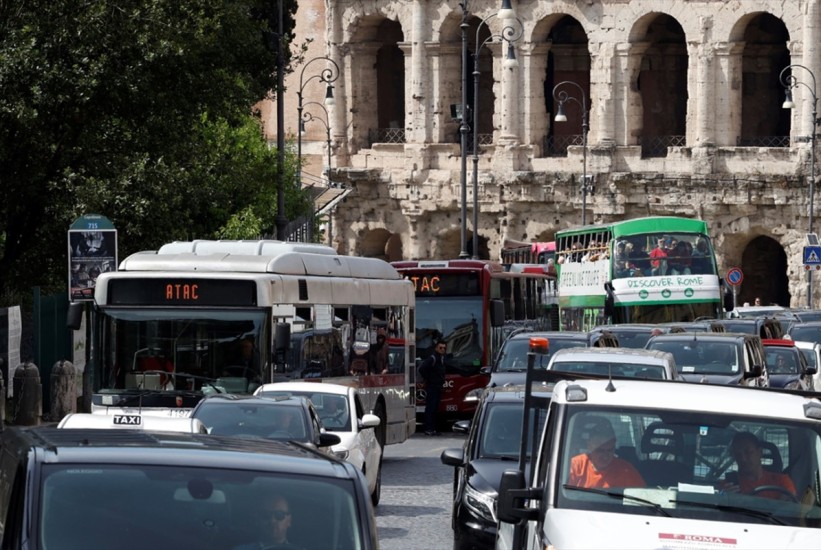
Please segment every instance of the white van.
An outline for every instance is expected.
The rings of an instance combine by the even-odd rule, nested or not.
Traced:
[[[821,548],[821,398],[816,394],[679,382],[616,380],[563,380],[556,384],[534,467],[535,479],[530,482],[520,470],[506,470],[500,485],[497,548],[568,549]],[[525,519],[523,528],[513,525]]]
[[[174,418],[135,414],[113,414],[69,413],[58,423],[57,428],[76,429],[131,429],[153,431],[192,433],[209,433],[206,427],[199,419],[189,418]]]

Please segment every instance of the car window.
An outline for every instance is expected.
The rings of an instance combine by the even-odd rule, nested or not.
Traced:
[[[798,324],[797,325],[793,325],[789,331],[789,334],[793,340],[815,342],[821,343],[821,326],[805,326]]]
[[[309,439],[305,416],[301,412],[301,408],[290,405],[262,405],[246,403],[221,403],[212,402],[201,404],[192,415],[208,427],[210,433],[215,435],[246,436],[273,439],[308,441]]]
[[[798,357],[794,348],[780,348],[773,346],[765,347],[766,353],[766,363],[770,374],[800,374],[800,366],[798,362]]]
[[[571,361],[554,361],[551,366],[552,370],[564,372],[583,373],[606,377],[613,376],[648,379],[667,379],[664,367],[660,365],[652,365],[637,363],[630,363],[599,361]]]

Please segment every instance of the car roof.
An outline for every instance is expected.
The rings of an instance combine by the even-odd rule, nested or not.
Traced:
[[[213,394],[205,396],[198,405],[209,403],[220,402],[226,404],[236,403],[249,404],[258,404],[264,406],[274,405],[287,406],[304,406],[310,402],[305,397],[289,395],[290,396],[269,396],[271,397],[243,394],[237,394],[228,393],[224,394]]]
[[[509,337],[508,340],[525,340],[534,337],[543,337],[549,339],[589,339],[591,335],[590,332],[582,331],[541,331],[537,332],[533,331],[529,332],[525,331],[514,334]],[[605,331],[595,331],[598,332],[607,332]]]
[[[299,443],[253,438],[240,438],[228,436],[119,429],[106,430],[90,429],[60,429],[53,426],[7,428],[3,434],[4,447],[7,439],[20,438],[27,445],[44,449],[46,461],[53,463],[118,464],[175,465],[197,467],[216,467],[228,469],[295,472],[339,478],[355,475],[344,462]]]
[[[485,388],[482,400],[485,402],[523,402],[525,397],[525,392],[526,386],[523,384],[511,384],[509,385],[497,386]],[[538,387],[537,391],[533,391],[534,395],[542,397],[550,397],[552,390],[552,385],[545,385],[547,386]]]
[[[565,380],[557,382],[553,389],[552,399],[554,403],[568,403],[568,387],[573,386],[586,390],[586,400],[578,400],[579,392],[573,392],[574,400],[587,406],[592,404],[629,408],[639,407],[660,410],[692,410],[694,403],[698,403],[699,412],[719,414],[752,414],[769,418],[806,420],[805,406],[815,414],[821,413],[821,402],[818,398],[766,388],[738,387],[690,382],[678,382],[625,379],[578,379],[573,381]]]
[[[809,341],[794,340],[795,346],[799,348],[806,349],[813,349],[817,347],[821,349],[821,343]]]
[[[725,340],[758,338],[758,336],[749,333],[731,332],[679,332],[677,333],[669,333],[653,336],[650,341],[667,341],[671,340],[680,341],[707,340]]]
[[[355,389],[345,385],[321,382],[277,382],[264,384],[255,391],[255,394],[272,391],[286,391],[303,392],[326,393],[346,396],[350,390]]]
[[[790,328],[807,327],[821,327],[821,320],[817,320],[815,321],[804,321],[793,323]]]
[[[612,362],[625,362],[638,360],[642,360],[654,364],[664,364],[673,360],[673,356],[669,352],[656,350],[651,350],[635,348],[589,348],[580,347],[576,348],[566,348],[555,352],[552,357],[551,363],[560,362],[563,360],[569,360],[568,355],[575,360],[606,360]]]

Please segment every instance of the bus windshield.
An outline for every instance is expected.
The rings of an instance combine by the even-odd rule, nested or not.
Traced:
[[[432,353],[434,344],[438,340],[444,340],[447,344],[446,369],[448,373],[461,372],[468,370],[477,371],[481,366],[482,357],[481,334],[483,314],[483,303],[481,295],[470,297],[438,297],[433,299],[417,298],[417,309],[416,332],[418,355],[423,359]]]
[[[261,383],[261,367],[266,359],[265,332],[266,316],[263,310],[236,310],[142,309],[138,310],[109,308],[103,311],[101,328],[105,347],[102,351],[102,389],[198,390],[219,378],[245,380],[244,388],[225,388],[230,391],[248,391],[250,382]]]
[[[709,238],[702,234],[680,233],[670,232],[668,233],[644,233],[617,238],[613,246],[613,277],[618,278],[642,276],[699,275],[716,275],[713,249]]]

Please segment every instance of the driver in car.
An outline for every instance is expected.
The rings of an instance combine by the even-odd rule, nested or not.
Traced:
[[[769,498],[786,500],[791,496],[795,501],[796,493],[796,488],[790,477],[785,474],[764,469],[761,462],[762,454],[762,448],[757,436],[749,432],[739,432],[733,437],[730,447],[730,453],[738,465],[738,472],[727,475],[721,487],[725,492],[735,492]]]

